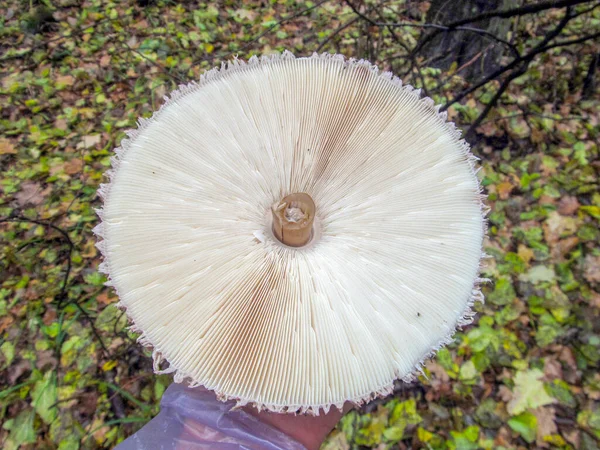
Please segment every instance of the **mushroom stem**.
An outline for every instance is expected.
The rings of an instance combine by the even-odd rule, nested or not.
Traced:
[[[276,238],[284,244],[291,247],[300,247],[307,244],[311,239],[313,224],[316,208],[313,200],[307,193],[294,193],[287,196],[272,206],[273,222],[273,232]]]

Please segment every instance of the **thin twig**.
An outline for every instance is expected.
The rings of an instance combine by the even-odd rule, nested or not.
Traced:
[[[497,36],[493,33],[484,29],[467,26],[461,26],[453,27],[430,23],[426,23],[420,24],[407,22],[401,23],[388,23],[374,22],[373,25],[380,27],[390,27],[394,28],[401,27],[410,27],[428,29],[435,29],[448,32],[463,31],[469,32],[488,37],[493,40],[504,45],[517,57],[520,55],[515,45],[508,41]]]
[[[73,242],[67,232],[61,228],[51,223],[38,220],[21,217],[9,217],[7,218],[1,218],[0,223],[7,223],[11,222],[36,224],[45,227],[50,228],[58,232],[68,244],[69,248],[66,260],[67,264],[66,270],[64,275],[59,293],[55,298],[58,302],[59,305],[66,296],[66,292],[69,279],[72,268],[72,253],[75,247]]]
[[[325,39],[321,42],[316,50],[317,53],[321,52],[322,49],[336,36],[345,29],[347,28],[356,22],[361,18],[357,17],[356,17],[351,20],[341,25],[336,29]]]
[[[568,41],[564,41],[551,45],[547,44],[556,37],[557,37],[567,24],[574,16],[570,12],[565,15],[557,27],[545,36],[542,42],[533,48],[530,52],[515,59],[509,64],[498,69],[491,74],[485,77],[477,83],[463,91],[442,107],[440,111],[445,111],[452,105],[459,102],[471,93],[507,72],[512,71],[523,63],[529,64],[537,55],[546,51],[552,48],[580,43],[593,38],[600,33],[597,33],[580,38]]]

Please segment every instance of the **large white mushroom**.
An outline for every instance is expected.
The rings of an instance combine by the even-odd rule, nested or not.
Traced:
[[[382,73],[368,63],[329,54],[296,59],[289,51],[281,55],[233,61],[205,74],[199,82],[180,87],[151,119],[142,121],[116,151],[109,183],[99,189],[104,201],[98,233],[106,271],[143,344],[153,347],[156,370],[162,361],[176,379],[212,389],[221,397],[279,412],[307,412],[315,414],[348,401],[359,403],[391,393],[395,379],[409,379],[424,359],[449,341],[456,327],[470,322],[472,302],[481,298],[478,275],[485,224],[480,189],[469,147],[433,103],[389,73]]]

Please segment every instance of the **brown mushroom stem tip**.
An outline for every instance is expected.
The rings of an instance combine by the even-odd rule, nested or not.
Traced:
[[[308,194],[304,193],[294,193],[287,196],[272,206],[273,224],[273,232],[276,238],[285,245],[292,247],[300,247],[305,245],[311,240],[313,225],[316,209],[314,202]]]

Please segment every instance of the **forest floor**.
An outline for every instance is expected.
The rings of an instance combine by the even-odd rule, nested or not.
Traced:
[[[191,6],[184,2],[162,2],[141,7],[139,3],[95,0],[43,2],[36,9],[15,0],[0,4],[0,423],[0,445],[4,448],[111,448],[157,414],[159,401],[171,378],[153,375],[150,355],[138,343],[98,267],[100,260],[92,230],[98,220],[94,209],[101,206],[96,191],[124,132],[161,105],[164,94],[223,60],[289,49],[304,56],[318,49],[362,58],[373,45],[347,5],[338,1],[229,1]],[[600,210],[598,142],[600,100],[597,93],[584,99],[578,87],[586,71],[574,63],[571,51],[558,49],[534,61],[529,71],[516,80],[471,140],[474,153],[481,158],[481,179],[491,207],[485,276],[493,281],[484,288],[486,303],[477,306],[477,320],[456,335],[456,341],[427,364],[417,383],[398,386],[396,394],[346,415],[323,448],[524,448],[529,447],[593,449],[600,448],[600,231]],[[449,117],[465,128],[484,107],[497,85],[493,83],[478,96],[471,95],[449,109]],[[448,80],[431,94],[441,104],[466,83],[452,71],[425,70],[420,82],[426,87],[443,76]],[[389,70],[393,51],[370,54],[374,62]],[[596,14],[586,26],[600,29],[600,17]],[[414,40],[417,29],[398,29]]]

